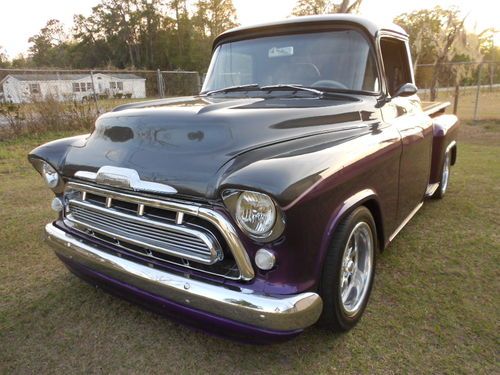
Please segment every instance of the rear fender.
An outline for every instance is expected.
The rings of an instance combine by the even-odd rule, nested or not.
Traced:
[[[433,137],[432,160],[430,178],[429,183],[431,184],[440,182],[441,178],[442,168],[446,152],[451,152],[451,158],[452,156],[451,165],[455,164],[457,155],[457,148],[456,144],[457,140],[458,130],[460,123],[459,119],[454,115],[444,114],[433,118]]]

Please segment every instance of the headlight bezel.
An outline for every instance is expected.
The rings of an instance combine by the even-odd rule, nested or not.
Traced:
[[[229,189],[223,191],[222,196],[224,203],[228,209],[232,217],[238,226],[247,236],[256,241],[265,243],[273,241],[281,236],[285,227],[285,216],[281,209],[274,199],[269,194],[251,190],[245,190]],[[255,194],[259,196],[264,196],[273,204],[275,217],[273,223],[269,229],[263,233],[257,233],[250,230],[242,223],[238,216],[238,204],[241,197],[244,193]]]
[[[56,194],[62,193],[64,189],[64,182],[61,176],[55,167],[46,161],[42,159],[36,158],[32,158],[34,159],[30,159],[31,163],[41,176],[44,181],[46,186],[50,189]],[[52,174],[51,179],[48,178],[48,174]],[[48,182],[52,181],[52,183]]]

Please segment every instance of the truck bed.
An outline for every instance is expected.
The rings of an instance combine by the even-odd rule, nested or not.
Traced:
[[[421,103],[423,112],[432,117],[433,117],[444,112],[448,106],[452,103],[448,102],[426,101],[422,101]]]

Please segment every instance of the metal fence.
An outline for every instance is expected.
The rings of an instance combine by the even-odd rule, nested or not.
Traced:
[[[415,68],[415,75],[416,83],[419,89],[419,94],[423,101],[450,101],[452,105],[452,112],[458,114],[462,119],[475,121],[482,120],[500,120],[500,114],[500,62],[487,61],[485,62],[454,62],[439,64],[418,64]]]
[[[0,69],[0,102],[16,104],[26,103],[47,98],[70,101],[93,101],[139,99],[191,95],[198,93],[201,87],[200,73],[193,71],[132,70],[78,70],[56,69]]]
[[[77,70],[55,69],[0,69],[0,127],[10,121],[20,121],[24,118],[20,114],[28,111],[18,109],[25,103],[42,102],[47,100],[74,103],[75,107],[85,105],[95,116],[123,103],[151,98],[192,95],[200,91],[204,76],[196,71],[127,70]],[[500,120],[500,62],[454,62],[441,64],[420,64],[415,67],[416,81],[422,100],[451,101],[452,110],[465,120]],[[7,121],[5,116],[12,116]]]

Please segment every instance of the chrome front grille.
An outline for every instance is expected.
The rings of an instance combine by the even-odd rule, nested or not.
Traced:
[[[153,255],[153,251],[181,258],[185,260],[210,265],[222,260],[224,256],[222,247],[215,236],[203,227],[191,225],[186,222],[187,216],[183,211],[167,211],[139,202],[133,202],[129,195],[123,198],[105,190],[79,189],[72,188],[66,195],[66,208],[65,217],[75,228],[90,234],[95,232],[113,239],[118,244],[130,244],[144,249],[146,255]]]
[[[209,207],[200,204],[182,201],[170,198],[158,198],[130,192],[119,191],[98,185],[80,183],[71,181],[66,186],[64,198],[65,204],[64,221],[67,226],[79,231],[88,236],[104,241],[122,251],[157,261],[176,264],[188,268],[232,279],[251,280],[254,276],[254,271],[247,253],[240,240],[234,227],[223,215]]]
[[[100,207],[85,201],[78,201],[73,199],[69,201],[67,218],[75,224],[87,230],[94,231],[111,237],[119,241],[126,242],[149,250],[153,250],[185,259],[206,264],[211,264],[223,259],[222,249],[216,238],[208,233],[204,233],[200,230],[194,230],[178,224],[171,224],[146,218],[148,208],[142,208],[144,214],[135,216],[121,212],[113,208],[112,201],[110,207]]]

